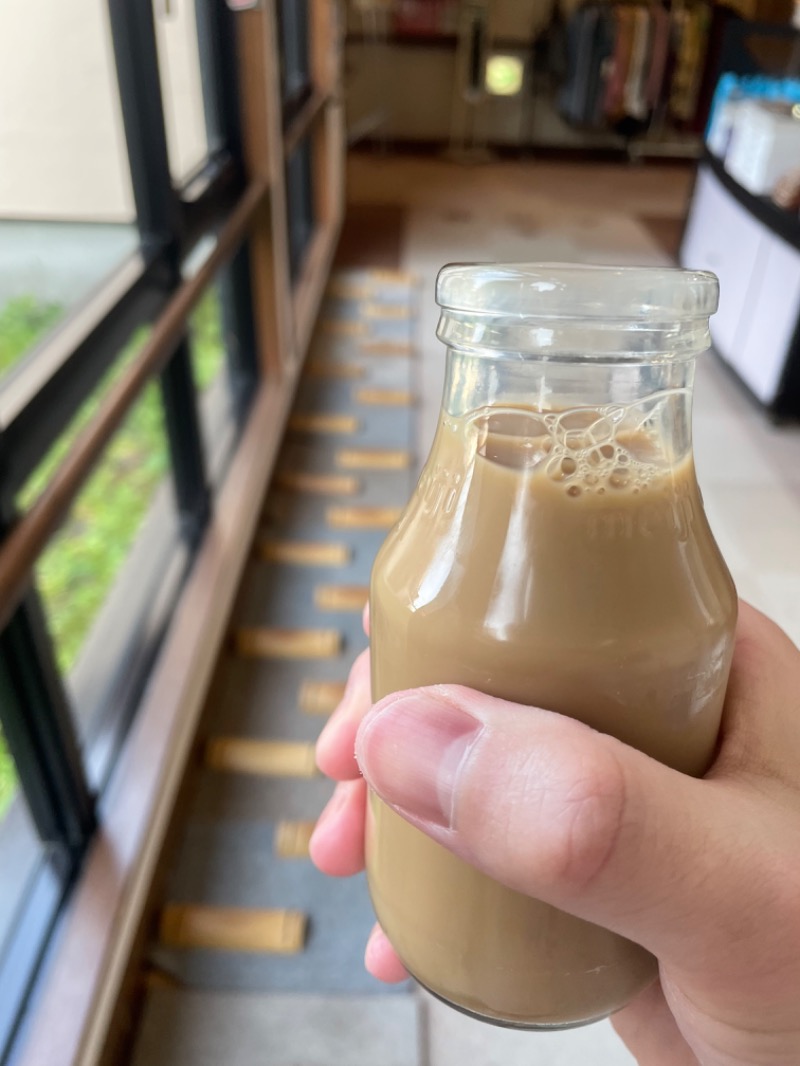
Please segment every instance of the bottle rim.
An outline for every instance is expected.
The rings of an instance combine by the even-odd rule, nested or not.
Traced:
[[[709,348],[708,318],[719,306],[719,281],[713,273],[670,267],[630,267],[556,263],[456,263],[445,266],[437,277],[436,298],[442,311],[436,335],[449,346],[489,355],[544,356],[576,360],[606,358],[616,361],[651,361],[654,357],[689,358]]]

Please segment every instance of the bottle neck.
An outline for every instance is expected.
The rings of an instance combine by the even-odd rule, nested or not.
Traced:
[[[694,377],[694,358],[686,358],[637,363],[604,363],[578,358],[571,360],[493,358],[449,347],[442,410],[443,417],[465,419],[488,408],[522,410],[555,415],[552,432],[572,438],[575,448],[593,445],[598,436],[624,438],[634,433],[649,437],[665,463],[676,463],[691,453],[691,406]]]

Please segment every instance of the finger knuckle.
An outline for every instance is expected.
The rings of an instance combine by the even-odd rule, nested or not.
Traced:
[[[548,874],[553,883],[565,889],[581,891],[600,878],[615,854],[625,817],[626,798],[625,777],[616,758],[605,753],[601,756],[594,749],[588,758],[577,760],[564,780],[554,782],[543,802],[548,848]]]

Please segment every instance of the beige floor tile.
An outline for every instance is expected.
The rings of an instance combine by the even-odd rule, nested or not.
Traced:
[[[694,419],[708,414],[735,413],[745,416],[748,420],[762,417],[753,402],[748,398],[741,387],[715,354],[710,351],[699,356],[696,361],[695,368],[694,401]]]
[[[749,428],[758,449],[769,464],[779,475],[783,482],[800,490],[800,426],[794,425],[775,426],[759,415],[748,423]]]
[[[713,482],[725,485],[756,486],[782,486],[781,471],[766,456],[748,430],[748,425],[743,415],[739,414],[718,412],[713,414],[695,415],[693,430],[694,451],[697,473],[702,488]]]
[[[430,1066],[636,1066],[635,1061],[607,1021],[578,1029],[549,1033],[520,1032],[496,1027],[475,1021],[442,1004],[429,995],[421,993],[427,1006]]]
[[[733,570],[747,571],[757,578],[775,572],[790,574],[800,574],[800,559],[797,554],[800,541],[800,502],[788,488],[749,485],[744,488],[731,485],[713,484],[704,491],[705,503],[712,529]]]
[[[763,604],[757,604],[770,617],[779,624],[794,642],[800,647],[800,572],[769,573],[763,574],[756,579],[759,591],[763,598]],[[800,541],[800,531],[797,539]]]

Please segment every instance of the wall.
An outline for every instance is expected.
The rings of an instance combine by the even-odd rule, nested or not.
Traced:
[[[0,0],[0,218],[120,222],[133,219],[134,211],[105,0]],[[162,62],[162,79],[170,91],[167,119],[173,173],[184,175],[205,155],[206,143],[191,0],[170,0],[171,17],[166,17],[164,0],[157,0],[159,16],[157,25]]]

